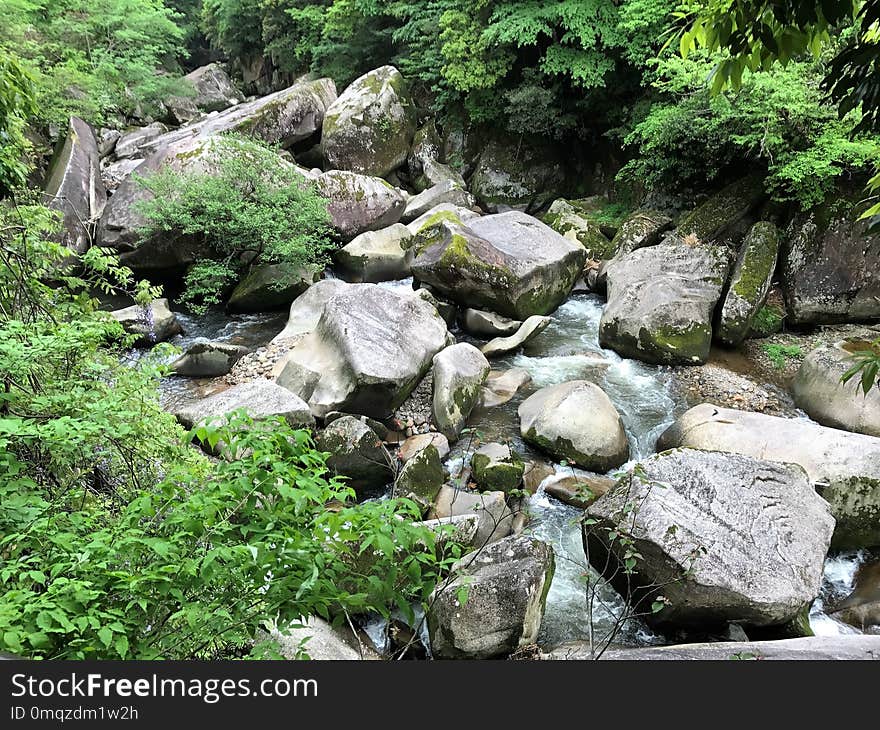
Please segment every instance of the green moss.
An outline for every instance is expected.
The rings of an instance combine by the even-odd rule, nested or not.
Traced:
[[[471,463],[475,480],[482,489],[489,491],[502,491],[507,492],[517,488],[521,482],[524,471],[524,464],[516,452],[511,451],[510,459],[493,462],[489,456],[478,452],[473,455]]]
[[[420,227],[417,232],[417,234],[423,234],[429,229],[439,225],[441,222],[446,221],[459,225],[463,225],[463,223],[458,215],[451,211],[439,211],[436,213],[431,215]]]
[[[752,227],[743,245],[742,257],[732,284],[733,292],[754,306],[763,297],[775,267],[779,244],[777,228],[771,223],[759,222]]]
[[[683,236],[694,235],[700,241],[709,242],[715,239],[744,215],[749,212],[764,195],[763,179],[756,175],[750,175],[731,184],[712,196],[701,205],[683,217],[678,226],[679,233]]]

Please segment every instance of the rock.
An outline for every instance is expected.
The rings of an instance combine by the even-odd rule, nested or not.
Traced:
[[[251,417],[255,419],[277,416],[281,416],[294,428],[314,426],[314,420],[306,404],[296,396],[265,379],[261,379],[234,386],[208,397],[191,402],[175,409],[172,413],[184,427],[189,429],[198,424],[208,421],[218,421],[242,408]]]
[[[490,371],[485,382],[480,394],[479,405],[484,408],[491,408],[507,402],[525,385],[531,382],[531,377],[527,370],[520,368],[512,368],[504,371]]]
[[[137,335],[135,347],[149,347],[159,342],[167,340],[183,331],[181,326],[175,314],[170,310],[168,299],[162,298],[154,300],[148,307],[136,305],[110,312],[111,316],[119,322],[127,333]]]
[[[394,486],[394,497],[411,498],[429,505],[434,501],[444,482],[444,474],[438,450],[433,444],[428,444],[406,461],[399,473]]]
[[[476,336],[486,336],[491,337],[512,335],[521,327],[522,321],[510,319],[489,311],[466,308],[460,313],[459,321],[461,326],[469,333]]]
[[[339,661],[364,660],[378,660],[380,657],[370,645],[363,641],[346,626],[334,627],[319,617],[310,617],[282,631],[273,625],[268,637],[281,656],[288,660],[302,659]]]
[[[361,282],[377,282],[407,278],[410,274],[412,235],[406,226],[396,222],[392,226],[376,231],[370,231],[360,234],[335,254],[335,258],[340,267],[352,278]]]
[[[853,626],[864,632],[868,631],[873,626],[880,626],[880,560],[860,565],[855,576],[853,590],[845,599],[831,608],[828,613]]]
[[[200,67],[189,73],[184,77],[195,89],[196,93],[192,100],[196,107],[205,112],[222,111],[238,103],[242,96],[241,92],[237,89],[224,69],[218,63],[213,63]]]
[[[526,462],[523,476],[523,489],[531,494],[536,493],[543,482],[549,477],[556,473],[555,468],[551,465],[543,461],[535,460]]]
[[[629,457],[629,444],[619,415],[611,401],[601,388],[587,381],[577,380],[541,388],[519,405],[520,431],[524,439],[553,455],[588,470],[605,472],[626,462]]]
[[[150,144],[162,137],[168,130],[164,124],[157,122],[147,126],[131,130],[122,134],[115,144],[114,151],[115,157],[119,159],[135,157],[143,157],[152,152],[155,148],[150,149]]]
[[[712,243],[733,246],[737,243],[748,228],[748,217],[765,198],[763,179],[761,175],[750,175],[728,185],[681,219],[678,225],[678,234],[683,238],[691,237],[700,243]]]
[[[835,524],[827,503],[816,494],[804,470],[797,465],[775,463],[740,455],[680,449],[650,457],[641,463],[641,473],[624,476],[616,486],[587,508],[587,515],[598,523],[584,525],[585,552],[594,567],[605,571],[616,589],[634,600],[659,594],[665,596],[665,607],[650,619],[660,625],[697,627],[732,622],[755,626],[780,625],[792,620],[817,597],[822,581],[823,565]],[[622,566],[627,549],[640,553],[630,574]],[[609,539],[609,530],[617,531],[624,539]]]
[[[466,227],[442,221],[418,253],[412,268],[415,277],[462,305],[490,309],[511,318],[523,319],[535,314],[547,315],[563,302],[580,273],[586,258],[586,251],[580,244],[564,238],[536,219],[519,212],[510,212],[471,219]]]
[[[405,163],[415,131],[415,110],[406,90],[403,78],[394,66],[383,66],[364,75],[353,81],[328,109],[324,118],[322,137],[324,156],[328,167],[384,177]]]
[[[326,300],[315,328],[293,346],[284,359],[276,382],[307,400],[317,416],[332,410],[339,410],[367,415],[381,420],[391,414],[418,384],[430,366],[433,356],[447,344],[447,327],[433,306],[416,296],[401,294],[373,284],[343,284],[339,291]]]
[[[188,348],[184,354],[172,363],[171,368],[174,375],[190,377],[216,377],[228,374],[237,361],[250,352],[250,348],[223,342],[204,341],[195,343]]]
[[[282,331],[271,342],[279,342],[292,339],[311,332],[317,327],[319,321],[325,305],[331,298],[347,289],[347,283],[338,279],[324,279],[307,288],[305,292],[296,298],[291,305],[287,323]]]
[[[837,523],[833,543],[836,548],[843,549],[880,545],[880,439],[821,426],[804,419],[791,419],[723,408],[705,403],[689,409],[658,439],[658,450],[682,447],[734,453],[777,462],[797,464],[802,467],[830,505]]]
[[[439,162],[442,144],[433,121],[429,122],[415,133],[412,146],[407,161],[409,176],[416,191],[421,192],[437,184],[448,181],[456,183],[459,187],[464,188],[465,184],[463,177],[449,166]]]
[[[558,152],[549,145],[534,144],[520,138],[497,137],[488,142],[479,155],[474,172],[470,180],[470,189],[484,207],[492,212],[513,209],[529,212],[539,209],[554,199],[564,182],[565,174]]]
[[[509,492],[520,486],[524,472],[524,465],[519,455],[506,444],[496,443],[488,443],[476,450],[471,458],[472,475],[475,482],[482,490]]]
[[[635,647],[610,647],[601,656],[602,660],[647,661],[668,660],[697,660],[701,661],[714,660],[725,661],[743,659],[792,661],[797,660],[880,660],[880,636],[831,635],[767,641],[695,643],[678,645]],[[593,657],[588,642],[570,642],[556,647],[540,658],[554,660],[585,660]]]
[[[355,418],[364,423],[375,432],[383,442],[387,440],[392,433],[382,422],[367,416],[346,413],[339,411],[330,411],[324,417],[324,423],[325,427],[329,425],[334,421],[347,416]]]
[[[880,388],[874,386],[867,394],[863,391],[858,376],[843,384],[840,379],[854,364],[852,357],[854,352],[872,347],[870,343],[862,340],[845,340],[830,344],[824,344],[811,351],[804,359],[791,384],[791,390],[796,404],[814,420],[826,426],[880,437]]]
[[[507,337],[494,338],[481,348],[481,352],[487,357],[498,357],[516,350],[522,347],[546,329],[552,320],[552,317],[534,315],[527,318],[514,335]]]
[[[394,475],[394,470],[392,458],[376,433],[366,424],[352,416],[344,416],[335,420],[317,435],[316,444],[319,450],[330,453],[326,463],[329,469],[339,475],[347,478],[347,483],[361,496],[374,493],[392,482]]]
[[[574,473],[570,475],[560,475],[555,478],[546,480],[544,484],[544,491],[561,502],[580,509],[585,509],[615,486],[616,480],[599,475],[587,475]]]
[[[414,235],[427,232],[444,221],[461,225],[472,219],[479,217],[478,213],[470,209],[446,203],[442,203],[432,208],[407,225],[408,230]]]
[[[101,172],[101,178],[108,195],[114,192],[118,187],[140,164],[144,162],[144,158],[129,158],[103,165]]]
[[[62,217],[61,242],[74,253],[82,254],[89,248],[92,241],[92,226],[102,213],[107,200],[107,195],[100,171],[97,143],[90,127],[78,117],[70,117],[68,131],[63,144],[53,156],[46,178],[45,191],[47,207],[60,213]]]
[[[405,463],[416,455],[423,449],[430,445],[434,446],[441,460],[450,454],[449,442],[441,433],[435,432],[430,433],[420,434],[408,438],[401,444],[396,456],[401,462]]]
[[[554,230],[567,238],[576,240],[582,244],[586,250],[589,258],[598,260],[610,258],[615,250],[610,241],[603,234],[599,226],[585,215],[568,200],[560,198],[552,203],[547,213],[542,216],[542,220]]]
[[[104,158],[111,154],[114,151],[117,141],[123,136],[120,130],[101,127],[96,136],[96,140],[99,157]]]
[[[660,242],[661,235],[672,227],[672,220],[667,216],[656,210],[640,210],[629,215],[621,224],[612,241],[611,246],[615,256],[620,257],[638,249],[656,245]]]
[[[511,533],[513,515],[506,503],[504,493],[499,491],[476,494],[456,489],[445,484],[440,490],[428,515],[429,519],[445,518],[466,514],[477,514],[479,518],[479,527],[473,543],[475,547],[481,548],[491,543],[502,539]]]
[[[497,542],[476,553],[463,557],[453,567],[454,580],[435,591],[428,616],[432,653],[438,658],[488,658],[506,655],[520,647],[532,644],[536,641],[543,617],[547,594],[554,572],[554,551],[548,544],[523,536],[515,536]],[[467,598],[462,604],[458,595],[460,589],[466,590]]]
[[[488,360],[474,346],[467,343],[458,343],[443,349],[433,357],[433,417],[439,431],[451,440],[455,440],[463,428],[480,395],[480,390],[490,370]]]
[[[304,267],[298,267],[287,264],[265,264],[254,266],[236,286],[229,298],[226,307],[231,312],[257,312],[274,310],[288,305],[307,290],[311,285],[319,280],[320,272]]]
[[[609,263],[606,268],[608,293],[608,302],[601,316],[599,338],[601,346],[611,348],[624,357],[631,357],[655,364],[703,364],[708,357],[712,338],[712,314],[723,289],[728,269],[728,261],[721,249],[688,245],[683,242],[671,241],[635,251]]]
[[[479,519],[476,514],[470,513],[450,517],[427,520],[414,523],[414,526],[423,526],[438,532],[442,526],[452,525],[453,529],[451,534],[439,536],[435,543],[439,548],[449,542],[464,546],[474,546],[479,523]]]
[[[462,186],[450,179],[436,184],[409,199],[402,217],[403,222],[411,222],[439,205],[444,204],[467,208],[472,207],[475,203],[473,196]]]
[[[779,234],[775,225],[768,222],[758,222],[749,231],[744,240],[725,294],[721,301],[721,308],[716,336],[724,344],[736,346],[746,339],[756,315],[766,300],[776,265],[779,243]]]
[[[343,239],[349,241],[364,232],[386,228],[398,222],[405,208],[406,202],[401,192],[380,178],[367,176],[340,170],[333,170],[322,174],[316,180],[319,192],[329,200],[328,209],[333,226]]]
[[[828,205],[812,213],[798,216],[790,227],[782,253],[782,283],[788,315],[787,323],[795,325],[857,321],[880,320],[880,233],[867,234],[867,221],[857,219],[863,207],[854,205],[848,214],[835,216]]]

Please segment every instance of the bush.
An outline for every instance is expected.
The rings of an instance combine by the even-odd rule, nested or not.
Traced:
[[[212,172],[177,172],[166,168],[140,181],[154,196],[138,206],[148,222],[142,233],[145,238],[156,236],[188,237],[195,239],[207,255],[188,271],[183,299],[197,311],[203,311],[207,305],[219,303],[232,286],[243,277],[252,266],[262,264],[284,264],[293,267],[323,267],[333,246],[327,202],[316,190],[314,185],[270,148],[249,138],[236,135],[225,135],[215,139],[210,153]]]

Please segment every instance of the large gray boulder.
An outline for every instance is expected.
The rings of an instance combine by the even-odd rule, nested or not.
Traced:
[[[377,492],[393,481],[395,472],[392,458],[379,437],[366,423],[352,416],[346,415],[335,420],[319,433],[316,439],[317,449],[331,454],[327,459],[327,465],[330,470],[338,475],[346,477],[347,483],[361,496]]]
[[[323,153],[328,167],[384,177],[405,163],[416,128],[415,109],[409,97],[403,78],[397,69],[391,66],[385,66],[366,73],[351,83],[326,111],[322,132]]]
[[[543,617],[546,599],[555,568],[553,549],[546,543],[523,536],[512,536],[488,546],[482,550],[464,557],[452,567],[454,578],[435,592],[428,617],[432,653],[438,658],[458,658],[481,659],[507,655],[522,646],[533,644],[537,638]],[[467,598],[463,603],[458,595],[460,590],[466,593]]]
[[[432,443],[425,446],[405,462],[399,472],[394,487],[394,497],[413,498],[426,506],[432,503],[443,485],[444,473],[439,452],[435,445]]]
[[[121,324],[126,333],[138,336],[135,342],[135,347],[150,347],[156,343],[165,341],[182,332],[183,330],[175,314],[170,309],[167,298],[161,298],[153,301],[146,307],[137,304],[132,306],[110,312],[111,316]]]
[[[433,402],[432,409],[434,421],[439,431],[451,441],[456,439],[464,427],[471,412],[479,399],[481,388],[490,370],[489,362],[479,350],[469,343],[457,343],[442,350],[433,357]]]
[[[598,385],[582,380],[576,380],[542,388],[519,405],[520,431],[524,439],[552,455],[591,471],[605,472],[626,462],[629,457],[629,445],[621,418],[610,399]]]
[[[206,398],[200,399],[178,407],[171,411],[184,427],[189,428],[204,422],[216,422],[238,410],[243,410],[251,417],[255,419],[273,416],[282,416],[292,427],[310,427],[314,425],[314,420],[306,403],[296,396],[265,379],[261,379],[233,386]]]
[[[770,461],[796,464],[802,467],[830,505],[837,523],[834,536],[834,546],[843,549],[880,545],[880,438],[825,427],[804,419],[788,419],[758,413],[722,408],[706,403],[687,410],[658,440],[658,450],[681,447],[740,454]]]
[[[693,238],[696,242],[706,244],[718,244],[734,247],[748,229],[750,222],[750,216],[765,198],[763,176],[756,174],[747,176],[731,183],[713,195],[692,211],[681,218],[677,229],[680,236]]]
[[[237,361],[250,352],[249,348],[224,342],[202,341],[189,346],[182,356],[173,362],[170,367],[175,375],[187,377],[216,377],[228,374]]]
[[[387,417],[403,402],[429,369],[433,356],[447,344],[446,324],[431,304],[418,296],[400,293],[372,284],[343,284],[337,293],[325,301],[316,326],[287,353],[276,381],[308,402],[316,415],[322,416],[329,411],[338,410],[381,418]]]
[[[514,334],[506,337],[498,337],[494,338],[481,347],[481,352],[487,357],[498,357],[517,350],[521,348],[544,331],[552,321],[552,317],[533,315],[524,321]]]
[[[599,225],[588,217],[584,211],[568,200],[561,198],[553,202],[546,213],[541,217],[544,222],[560,234],[570,239],[579,241],[586,249],[590,259],[599,260],[610,258],[615,250],[608,238],[603,234]]]
[[[827,426],[880,437],[880,387],[874,386],[867,394],[863,391],[859,377],[854,377],[844,384],[840,379],[854,364],[853,353],[872,347],[870,342],[856,339],[821,345],[810,352],[804,359],[791,384],[791,390],[796,404],[814,420]]]
[[[457,183],[449,180],[438,183],[409,199],[402,217],[403,222],[411,222],[439,205],[446,204],[470,209],[475,203],[473,196]]]
[[[619,484],[586,509],[593,522],[584,522],[585,551],[593,566],[605,571],[614,586],[634,600],[657,594],[665,596],[665,607],[651,618],[655,623],[677,626],[723,625],[726,621],[758,626],[783,624],[795,618],[818,594],[834,523],[828,505],[814,490],[804,470],[797,465],[776,463],[739,455],[680,449],[651,457],[640,463],[641,469],[622,478]],[[638,553],[629,573],[624,566],[626,552]]]
[[[448,165],[439,161],[442,155],[442,144],[433,121],[416,131],[410,152],[407,159],[407,164],[410,180],[416,192],[421,192],[437,184],[448,181],[458,184],[461,188],[465,188],[465,182],[462,176]]]
[[[566,239],[536,219],[523,213],[512,211],[469,220],[466,227],[445,221],[435,228],[413,262],[412,271],[417,278],[462,305],[490,309],[506,316],[521,320],[535,314],[549,314],[564,301],[581,272],[586,259],[586,251],[578,242]]]
[[[287,322],[283,330],[272,339],[273,343],[291,340],[311,332],[316,328],[323,312],[325,304],[334,296],[346,290],[349,284],[339,279],[324,279],[315,283],[291,303]]]
[[[328,209],[333,227],[345,241],[349,241],[364,232],[382,229],[397,223],[402,216],[406,203],[400,191],[382,179],[341,170],[333,170],[319,175],[315,182],[319,191],[328,201]]]
[[[158,121],[145,126],[127,130],[121,134],[114,147],[114,155],[118,160],[145,156],[157,150],[157,141],[165,135],[168,130],[166,126]]]
[[[634,212],[623,221],[612,239],[611,246],[615,256],[621,256],[630,253],[635,250],[655,245],[660,242],[661,235],[671,227],[672,223],[671,219],[659,211],[647,209]]]
[[[780,240],[779,232],[774,224],[767,222],[758,222],[749,231],[744,240],[727,289],[722,300],[716,337],[723,343],[734,346],[740,344],[748,335],[756,315],[766,300],[776,266]]]
[[[360,234],[335,254],[335,258],[339,266],[348,276],[356,281],[370,283],[407,278],[411,273],[410,268],[412,256],[411,246],[413,237],[408,228],[399,222],[377,231],[370,231]]]
[[[235,104],[243,98],[241,92],[237,89],[224,69],[218,63],[212,63],[195,69],[183,78],[192,85],[195,90],[195,95],[192,100],[196,107],[205,112],[222,111]]]
[[[867,221],[857,219],[862,207],[853,206],[847,215],[835,215],[827,206],[800,216],[791,224],[782,254],[782,282],[789,324],[806,324],[880,320],[880,233],[867,233]]]
[[[68,131],[62,146],[55,153],[46,176],[45,189],[47,207],[60,213],[62,217],[61,242],[74,253],[81,254],[88,249],[92,241],[92,227],[102,212],[107,200],[107,193],[101,177],[97,144],[91,128],[78,117],[70,117]]]
[[[721,248],[689,245],[681,241],[669,240],[658,245],[639,249],[619,259],[611,261],[606,268],[608,300],[600,321],[600,345],[613,349],[621,355],[657,364],[701,364],[707,360],[712,340],[712,316],[725,282],[728,269],[728,258]]]

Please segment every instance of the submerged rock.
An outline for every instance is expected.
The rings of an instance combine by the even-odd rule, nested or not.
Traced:
[[[600,387],[587,381],[575,380],[542,388],[519,405],[520,431],[524,439],[556,457],[593,471],[604,472],[621,465],[629,459],[629,444],[619,415],[612,402]]]
[[[435,592],[428,617],[432,653],[442,658],[488,658],[506,655],[522,646],[533,644],[537,638],[555,565],[553,549],[547,544],[523,535],[504,539],[459,560],[452,568],[454,579]],[[462,603],[459,598],[459,589],[466,591],[468,599]]]
[[[183,330],[175,314],[170,310],[169,303],[165,297],[154,301],[147,307],[136,305],[110,312],[111,316],[119,322],[127,333],[139,336],[135,342],[135,347],[150,347],[155,344],[169,339],[175,335],[180,334]]]
[[[740,454],[770,461],[800,465],[829,503],[836,522],[833,545],[840,549],[865,547],[880,544],[880,438],[847,432],[819,425],[805,419],[790,419],[723,408],[706,403],[687,410],[658,440],[658,450],[682,447]]]
[[[249,348],[224,342],[205,341],[196,343],[190,346],[181,357],[174,361],[170,367],[173,373],[179,376],[192,377],[216,377],[228,374],[236,362],[250,352]]]
[[[367,424],[352,416],[344,416],[333,421],[316,437],[316,445],[322,451],[328,452],[327,466],[332,472],[345,477],[348,484],[361,496],[374,493],[390,483],[394,477],[394,470],[392,458],[379,437]]]
[[[656,455],[640,463],[641,471],[622,478],[619,484],[587,508],[587,515],[598,522],[584,525],[585,552],[593,565],[607,571],[613,585],[635,600],[662,593],[666,605],[649,620],[672,626],[701,626],[733,622],[759,626],[783,624],[793,619],[818,596],[825,557],[835,524],[827,503],[816,494],[804,470],[796,465],[774,463],[740,455],[681,449]],[[623,566],[628,549],[639,554],[630,574]],[[612,531],[625,537],[611,539]]]

